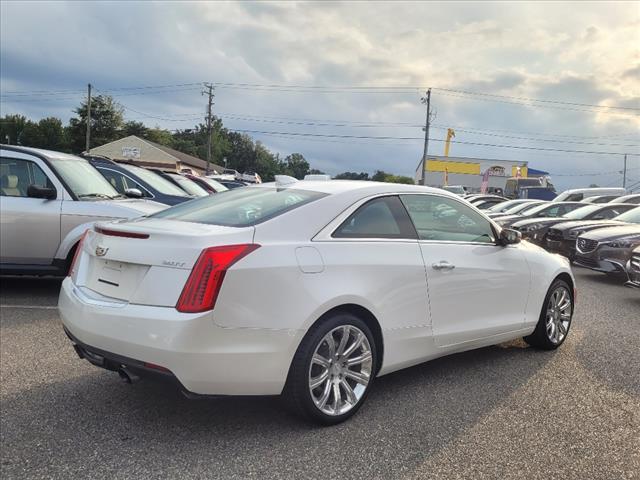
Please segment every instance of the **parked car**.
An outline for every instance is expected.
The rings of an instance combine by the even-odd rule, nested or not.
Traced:
[[[241,174],[238,176],[240,177],[236,177],[238,180],[254,184],[255,183],[257,184],[262,183],[262,179],[261,179],[260,175],[254,172],[246,172]]]
[[[201,197],[208,196],[209,192],[196,183],[184,176],[175,172],[176,171],[154,169],[156,168],[147,169],[165,179],[181,189],[188,194],[194,197]]]
[[[467,201],[473,204],[477,202],[483,201],[486,200],[493,200],[504,201],[509,200],[506,198],[498,195],[490,194],[476,194],[469,197],[465,198]]]
[[[190,174],[183,174],[185,177],[194,182],[204,189],[209,193],[221,193],[230,189],[214,179],[203,176],[198,176]]]
[[[631,257],[632,250],[640,245],[640,225],[628,225],[603,228],[594,230],[581,234],[576,241],[576,253],[574,263],[593,270],[611,274],[618,273],[626,273],[625,267]]]
[[[636,204],[636,205],[640,204],[640,194],[628,194],[630,195],[625,195],[617,198],[611,201],[611,203],[629,203]]]
[[[600,195],[587,198],[582,201],[585,203],[595,204],[608,203],[618,203],[617,200],[621,196],[617,194],[612,195]]]
[[[640,247],[636,247],[632,252],[631,258],[629,260],[626,266],[626,270],[628,278],[627,285],[633,287],[640,288]]]
[[[497,221],[499,218],[504,217],[511,215],[519,215],[523,214],[532,209],[542,204],[549,203],[539,200],[530,200],[525,203],[521,203],[517,204],[502,212],[485,212],[489,217]],[[518,200],[510,200],[513,201],[520,201]]]
[[[588,231],[611,226],[616,226],[628,224],[640,224],[640,207],[636,207],[609,220],[592,220],[570,221],[559,224],[549,228],[545,241],[544,248],[553,253],[558,253],[572,260],[574,259],[576,250],[576,240],[578,236]]]
[[[519,192],[519,198],[528,199],[538,199],[543,200],[550,201],[556,198],[557,194],[555,187],[551,186],[545,187],[522,187]]]
[[[526,187],[542,187],[544,186],[541,178],[517,178],[513,177],[506,180],[506,183],[504,193],[505,197],[512,199],[521,198],[521,190]]]
[[[544,245],[546,235],[550,227],[565,222],[576,220],[602,220],[611,219],[635,207],[631,204],[583,204],[583,206],[560,216],[555,218],[530,218],[515,222],[510,227],[520,232],[524,238],[540,245]]]
[[[553,350],[563,343],[569,331],[574,307],[574,282],[568,260],[523,242],[517,232],[499,228],[484,215],[454,194],[423,186],[351,181],[301,181],[278,177],[278,181],[197,199],[136,222],[102,223],[87,234],[70,276],[63,282],[59,302],[60,319],[78,354],[97,366],[116,371],[129,382],[154,373],[173,382],[189,395],[284,395],[299,412],[322,424],[334,424],[349,418],[362,406],[378,376],[448,354],[521,337],[537,348]],[[112,262],[122,266],[115,274],[104,267]]]
[[[88,161],[102,174],[117,191],[123,194],[136,190],[140,193],[139,197],[144,198],[151,199],[157,202],[172,206],[195,198],[171,182],[142,167],[128,163],[117,163],[104,157],[87,157]]]
[[[553,200],[554,202],[569,201],[581,201],[587,198],[603,195],[617,195],[621,196],[627,193],[626,189],[617,187],[607,188],[598,187],[596,188],[587,188],[567,190],[561,193]]]
[[[440,187],[442,189],[455,194],[461,196],[465,195],[467,193],[464,187],[460,185],[449,185]]]
[[[519,221],[529,218],[553,218],[560,217],[578,208],[584,207],[585,203],[575,202],[546,202],[537,206],[522,211],[518,214],[513,214],[496,218],[495,221],[503,227],[508,227]]]
[[[503,213],[510,209],[519,205],[530,205],[535,204],[536,200],[522,199],[515,199],[513,200],[506,200],[492,206],[485,211],[486,214],[491,214],[495,213],[498,214]]]
[[[477,208],[481,210],[486,210],[494,206],[505,202],[505,198],[489,198],[485,199],[477,200],[470,202]]]
[[[221,179],[217,179],[218,182],[229,189],[234,189],[244,187],[248,186],[245,183],[236,181],[232,181]]]
[[[162,210],[167,206],[148,200],[130,199],[118,193],[87,160],[69,154],[31,148],[0,145],[0,274],[65,275],[82,234],[97,220],[120,219],[130,219]]]

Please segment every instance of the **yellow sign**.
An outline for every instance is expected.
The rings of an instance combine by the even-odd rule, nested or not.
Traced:
[[[516,177],[518,168],[520,168],[520,172],[521,178],[527,178],[528,174],[528,168],[525,166],[517,167],[519,166],[512,166],[511,178],[512,177]]]
[[[432,160],[428,159],[425,165],[425,170],[429,172],[444,172],[446,171],[450,174],[473,174],[480,175],[480,164],[478,163]]]

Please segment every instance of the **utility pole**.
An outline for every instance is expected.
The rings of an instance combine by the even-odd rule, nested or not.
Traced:
[[[91,91],[92,87],[90,83],[88,84],[87,103],[87,108],[86,131],[86,143],[85,150],[87,154],[90,154],[90,142],[91,120]]]
[[[428,149],[429,131],[431,116],[430,99],[431,101],[431,88],[429,88],[426,93],[426,97],[421,98],[421,102],[427,106],[425,127],[424,128],[425,135],[424,140],[424,148],[422,161],[421,184],[424,185],[426,180],[425,175],[427,156]]]
[[[627,154],[625,154],[624,157],[623,177],[623,188],[626,188],[626,182],[627,164]]]
[[[207,117],[207,160],[206,175],[210,175],[210,169],[212,150],[212,115],[213,99],[214,95],[213,90],[213,85],[209,83],[205,83],[205,90],[201,93],[208,96]]]

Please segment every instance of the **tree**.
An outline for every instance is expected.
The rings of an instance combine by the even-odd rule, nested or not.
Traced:
[[[319,175],[325,175],[325,173],[323,171],[316,169],[313,168],[309,170],[308,174]]]
[[[303,179],[305,175],[309,173],[310,166],[302,154],[298,153],[294,153],[287,156],[284,160],[285,164],[285,168],[286,174],[294,177],[298,179]]]
[[[0,119],[0,142],[14,145],[21,144],[21,139],[22,133],[28,123],[32,122],[22,115],[5,115],[4,118]]]
[[[123,115],[124,109],[111,96],[105,95],[99,95],[92,98],[91,105],[91,147],[102,145],[120,138],[119,132],[123,129]],[[71,150],[77,153],[81,152],[85,150],[85,143],[87,110],[86,99],[75,111],[77,117],[71,119],[68,130]]]
[[[413,178],[407,176],[395,175],[390,174],[385,177],[384,181],[388,183],[410,184],[412,185],[416,183],[415,182]]]
[[[389,174],[381,170],[377,170],[371,178],[372,181],[385,182],[386,178]]]
[[[355,173],[357,172],[345,172],[338,174],[334,177],[335,179],[358,180],[369,180],[369,174],[365,172]]]
[[[128,121],[124,123],[121,133],[121,137],[125,137],[133,135],[143,138],[147,135],[148,129],[142,122],[132,121]]]

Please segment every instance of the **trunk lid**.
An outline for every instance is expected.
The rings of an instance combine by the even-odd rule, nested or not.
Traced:
[[[142,218],[131,221],[99,223],[86,234],[73,282],[87,294],[101,300],[160,306],[175,306],[192,268],[199,257],[203,249],[214,246],[253,243],[254,227],[237,228],[184,222],[164,219]]]

